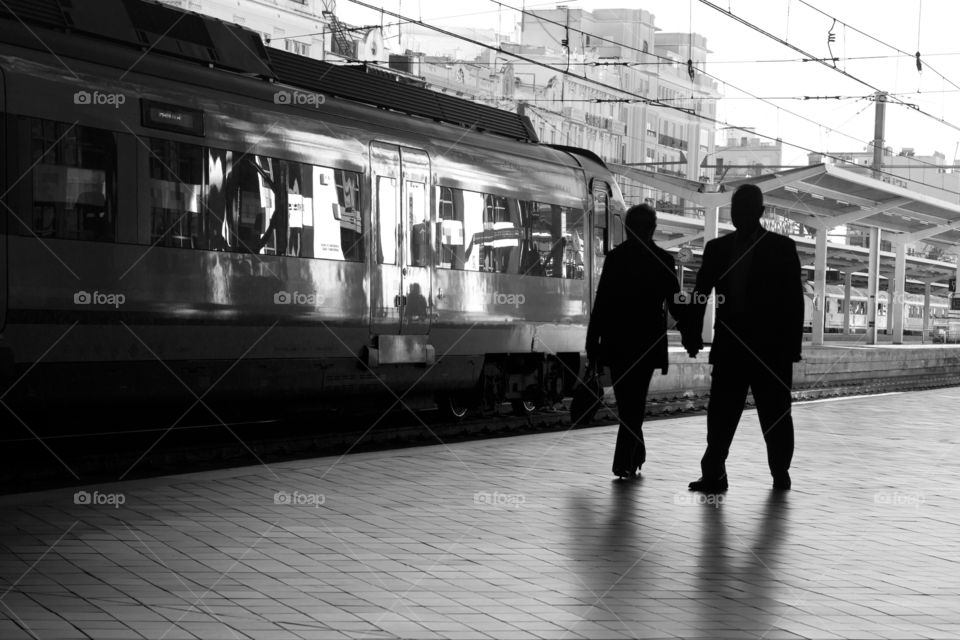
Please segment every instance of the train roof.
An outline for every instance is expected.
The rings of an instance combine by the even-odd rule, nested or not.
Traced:
[[[539,142],[526,116],[439,93],[425,88],[401,82],[376,67],[337,65],[264,46],[259,33],[238,25],[148,0],[7,0],[0,4],[0,16],[30,31],[30,24],[95,40],[106,41],[270,82],[277,82],[369,105],[526,142]],[[34,48],[46,50],[47,45],[35,37]]]

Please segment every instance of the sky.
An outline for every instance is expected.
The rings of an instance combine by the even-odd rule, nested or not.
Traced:
[[[642,8],[654,14],[656,27],[665,32],[694,32],[705,36],[710,51],[706,71],[720,82],[719,120],[728,125],[754,128],[758,134],[784,140],[783,164],[807,164],[808,150],[835,152],[864,150],[874,135],[874,101],[867,98],[878,89],[892,94],[886,109],[885,146],[914,149],[917,155],[945,154],[947,164],[960,164],[960,39],[955,38],[960,19],[960,0],[710,0],[719,10],[700,0],[581,0],[565,3],[530,0],[503,0],[502,6],[492,0],[362,0],[368,4],[434,25],[500,29],[511,34],[521,14],[508,7],[553,8],[561,4],[587,10],[603,8]],[[381,24],[381,15],[349,0],[337,0],[337,13],[341,20],[354,24]],[[814,62],[800,62],[804,55],[728,16],[727,11],[818,58],[837,57],[836,69]],[[918,72],[914,53],[920,50],[923,70]],[[815,99],[820,96],[840,96],[840,99]],[[835,40],[828,44],[828,34],[832,32]],[[385,24],[395,19],[383,17]]]

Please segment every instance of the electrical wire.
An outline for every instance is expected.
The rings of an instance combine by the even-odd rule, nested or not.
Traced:
[[[703,4],[725,14],[732,19],[805,56],[813,58],[811,54],[737,15],[728,10],[723,9],[709,0],[698,0]],[[938,117],[914,104],[895,98],[892,103],[908,107],[929,118],[953,129],[960,131],[960,127],[942,117]],[[817,59],[816,61],[856,82],[874,90],[878,94],[883,94],[890,98],[890,93],[884,91],[864,80],[838,67],[831,66],[821,59]],[[799,0],[806,4],[805,0]]]
[[[910,58],[914,58],[919,54],[920,30],[920,17],[918,13],[918,50],[916,54],[904,51],[895,46],[838,19],[838,21],[857,33],[894,51],[903,56]],[[960,90],[959,86],[927,63],[924,63],[927,69],[931,71],[956,88]],[[811,4],[806,0],[798,0],[803,4],[813,10],[831,19],[835,19],[833,16]],[[924,54],[923,58],[939,55],[952,55],[950,54]]]
[[[808,117],[774,104],[746,90],[731,84],[701,68],[697,69],[701,74],[735,90],[766,103],[781,112],[787,113],[794,117],[819,127],[823,127],[822,124]],[[663,60],[672,65],[678,65],[682,63],[671,58],[647,51],[607,38],[602,37],[595,34],[574,28],[572,30],[590,37],[591,41],[595,40],[609,43],[628,50],[637,52]],[[570,29],[567,25],[538,15],[525,9],[521,9],[497,0],[489,0],[493,3],[532,17],[540,22],[550,23]],[[860,144],[870,145],[871,141],[866,141],[841,131],[836,132]],[[664,106],[661,97],[655,102],[649,103]],[[814,60],[814,58],[802,51],[809,59]],[[826,64],[822,59],[815,59],[819,62]],[[827,127],[828,132],[835,131]],[[914,104],[910,106],[919,110]],[[904,104],[909,104],[902,101],[898,101]],[[582,78],[585,76],[574,76]],[[619,90],[623,93],[630,93]]]
[[[731,124],[725,121],[698,113],[694,110],[679,107],[624,90],[618,87],[584,76],[579,75],[501,48],[494,45],[487,44],[417,20],[376,7],[360,0],[348,0],[351,2],[369,9],[380,11],[392,17],[436,31],[450,37],[462,40],[481,47],[496,51],[507,56],[512,56],[555,72],[573,77],[634,98],[637,102],[657,106],[683,113],[689,116],[727,128],[747,132],[759,138],[788,145],[797,149],[829,158],[840,164],[851,164],[857,167],[856,163],[839,156],[826,152],[812,149],[801,144],[786,142],[781,138],[757,132],[753,129]],[[919,184],[924,184],[920,181],[880,170],[878,173],[902,180]],[[823,127],[820,124],[798,114],[793,115]],[[837,132],[861,143],[863,141],[842,132]],[[947,192],[959,196],[960,192]],[[502,4],[497,0],[490,0],[497,4]],[[508,5],[503,6],[522,11]],[[630,49],[636,49],[625,45],[620,45]],[[668,58],[672,64],[677,61]],[[597,37],[601,40],[612,41]],[[808,55],[801,51],[802,55]],[[729,83],[723,83],[733,87]],[[931,167],[937,167],[931,163]]]

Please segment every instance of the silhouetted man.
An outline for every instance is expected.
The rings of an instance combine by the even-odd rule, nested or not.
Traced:
[[[689,484],[691,490],[709,492],[726,491],[728,484],[725,463],[733,437],[744,407],[748,388],[752,390],[766,444],[769,469],[776,489],[789,489],[791,485],[789,470],[794,448],[794,436],[791,412],[792,364],[801,358],[804,308],[800,264],[794,240],[763,229],[759,222],[764,210],[762,191],[755,185],[745,184],[736,189],[731,202],[731,218],[736,231],[706,243],[693,294],[689,333],[684,336],[686,349],[693,355],[702,347],[701,334],[705,305],[712,289],[716,291],[717,313],[709,361],[713,366],[707,421],[707,448],[701,462],[702,478]]]
[[[665,302],[676,319],[680,317],[675,296],[680,290],[675,271],[673,257],[652,242],[656,224],[656,212],[648,204],[632,206],[627,212],[625,223],[628,238],[606,256],[588,329],[586,349],[589,361],[596,366],[610,366],[620,423],[613,463],[613,473],[623,478],[633,477],[645,461],[646,454],[642,431],[647,392],[654,370],[660,368],[665,375],[668,365]]]

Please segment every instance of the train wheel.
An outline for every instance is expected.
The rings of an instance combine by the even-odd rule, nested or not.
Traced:
[[[520,416],[527,416],[533,413],[537,407],[536,403],[525,400],[515,400],[511,402],[514,414]]]
[[[464,402],[462,397],[455,393],[442,393],[437,396],[436,400],[438,409],[443,417],[448,420],[457,421],[464,419],[469,412],[470,408],[468,404]]]

